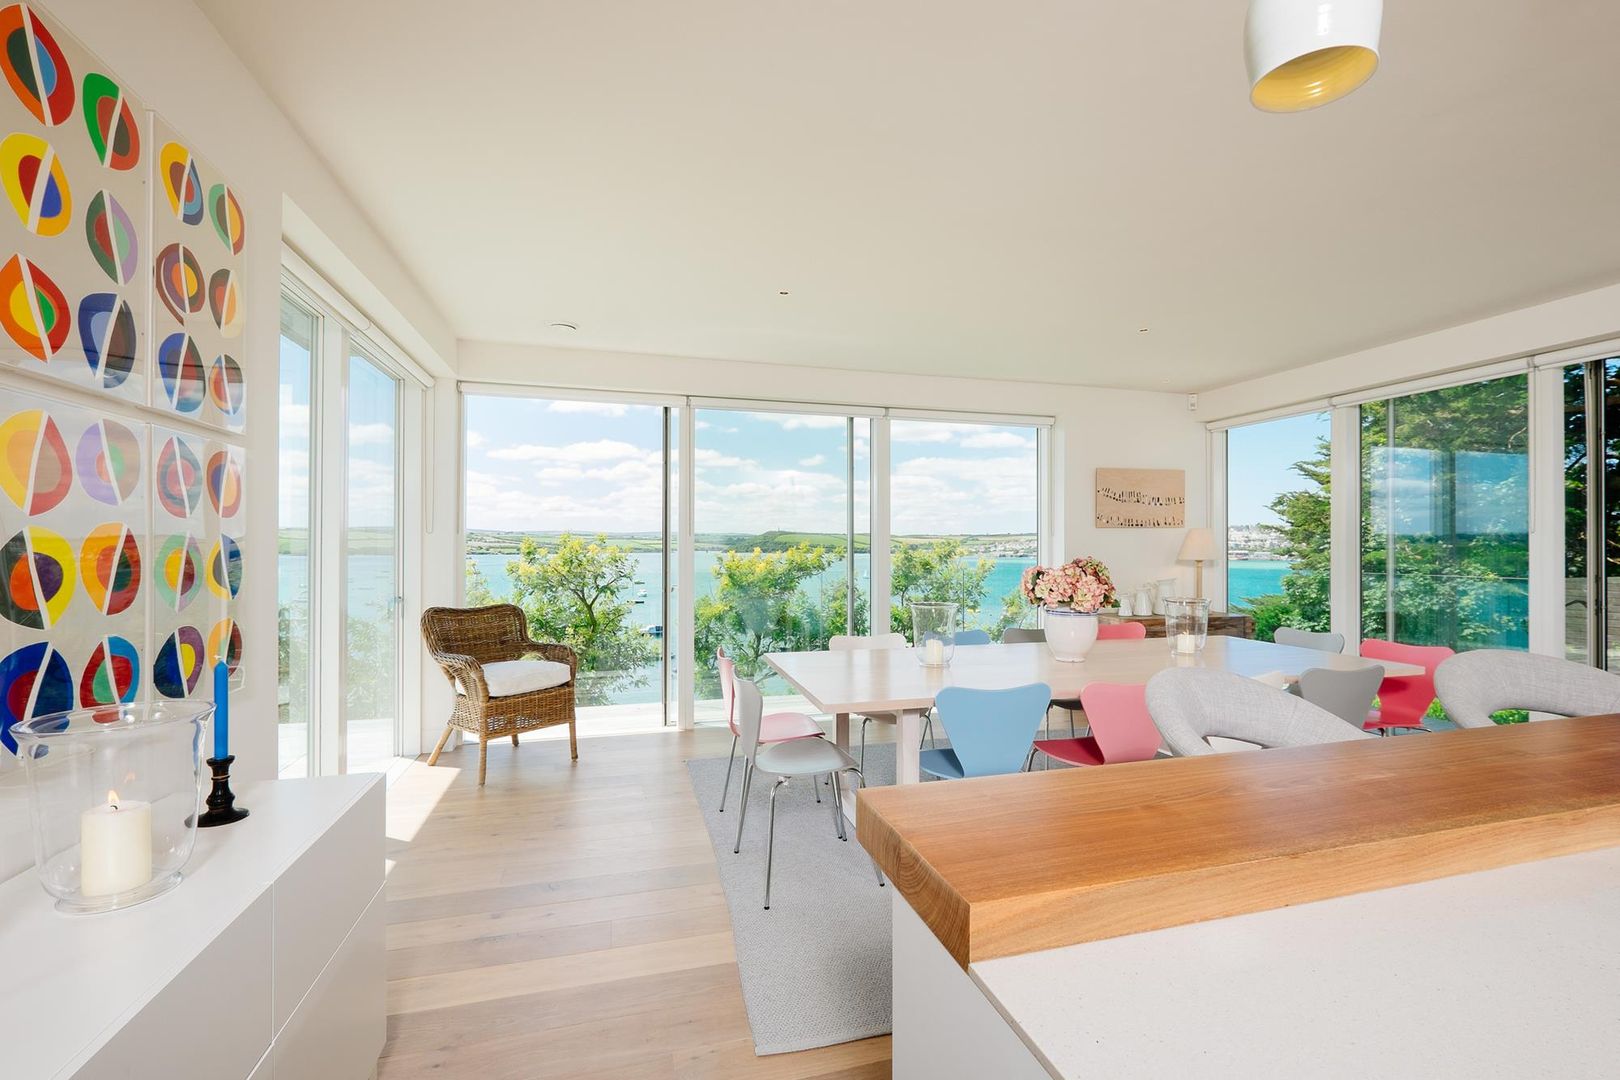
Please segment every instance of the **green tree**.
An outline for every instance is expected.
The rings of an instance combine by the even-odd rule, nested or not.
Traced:
[[[701,660],[699,666],[707,693],[715,693],[713,655],[721,646],[736,663],[738,675],[752,679],[767,674],[763,657],[768,652],[822,649],[832,634],[844,632],[848,582],[843,578],[819,598],[810,596],[800,586],[842,560],[842,552],[802,542],[779,551],[723,552],[713,566],[715,586],[711,594],[698,599],[695,606],[695,647]]]
[[[532,538],[523,539],[517,556],[506,568],[513,587],[513,600],[525,613],[531,636],[540,641],[567,644],[578,654],[582,675],[577,689],[581,705],[606,704],[615,691],[645,682],[644,669],[659,660],[659,644],[632,621],[634,600],[625,595],[634,581],[635,564],[630,552],[599,535],[591,542],[564,532],[553,546],[542,546]]]
[[[926,543],[898,545],[893,549],[891,575],[892,588],[891,631],[911,636],[911,617],[909,605],[915,602],[954,602],[960,606],[963,626],[980,626],[979,614],[985,583],[996,565],[992,558],[969,559],[964,541],[959,538],[939,538]],[[1008,611],[1005,601],[1002,611],[984,627],[998,638]]]
[[[466,562],[465,604],[470,607],[489,606],[497,601],[482,571],[474,560],[469,557]]]

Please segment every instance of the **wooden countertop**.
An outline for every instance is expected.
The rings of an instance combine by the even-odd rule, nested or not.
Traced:
[[[861,793],[857,813],[858,839],[960,964],[1290,905],[1620,844],[1620,714],[1332,744],[874,789]]]

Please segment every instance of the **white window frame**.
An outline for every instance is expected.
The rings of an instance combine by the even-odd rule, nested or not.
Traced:
[[[347,424],[350,356],[355,351],[400,383],[396,407],[395,471],[398,485],[395,513],[397,599],[395,603],[396,669],[394,755],[411,759],[421,753],[421,649],[409,647],[408,627],[416,625],[421,613],[425,511],[432,497],[431,448],[424,437],[431,377],[292,249],[283,247],[280,288],[318,319],[311,375],[310,471],[311,657],[336,654],[336,663],[311,663],[312,699],[309,776],[347,772],[347,722],[343,690],[347,680],[347,656],[343,647],[347,615],[347,592],[343,578],[348,526]],[[406,447],[418,447],[414,461]]]

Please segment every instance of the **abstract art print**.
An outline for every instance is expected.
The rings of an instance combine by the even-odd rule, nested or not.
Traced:
[[[139,403],[146,402],[144,337],[150,293],[146,275],[149,168],[144,128],[146,109],[94,56],[34,4],[10,4],[0,9],[0,64],[7,86],[0,90],[0,188],[5,196],[0,221],[0,362]]]
[[[246,388],[241,361],[244,339],[245,303],[243,276],[246,224],[236,192],[214,167],[199,156],[160,118],[154,118],[150,139],[154,154],[153,263],[155,370],[153,404],[198,421],[234,432],[245,430]]]
[[[1185,522],[1185,471],[1172,469],[1131,469],[1098,468],[1096,472],[1095,521],[1096,528],[1181,528]]]

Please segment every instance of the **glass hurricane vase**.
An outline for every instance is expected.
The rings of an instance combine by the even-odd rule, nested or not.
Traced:
[[[955,603],[918,602],[910,604],[913,624],[913,643],[919,662],[928,667],[941,667],[949,665],[954,655],[957,634],[960,628],[960,606]]]

